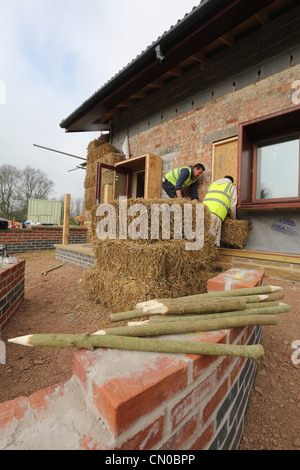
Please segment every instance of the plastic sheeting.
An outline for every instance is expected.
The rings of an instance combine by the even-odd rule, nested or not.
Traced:
[[[272,252],[295,254],[300,254],[300,215],[299,211],[276,211],[278,210],[267,213],[251,213],[243,214],[243,218],[247,218],[250,223],[250,235],[245,248],[254,250]]]

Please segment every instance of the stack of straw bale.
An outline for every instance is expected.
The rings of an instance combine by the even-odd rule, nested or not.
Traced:
[[[158,240],[151,240],[151,236],[145,240],[121,240],[117,238],[112,240],[100,240],[94,237],[93,241],[96,266],[87,271],[85,277],[85,287],[90,298],[116,312],[133,309],[137,303],[160,297],[176,298],[177,297],[207,292],[207,282],[217,255],[217,250],[214,244],[214,237],[209,234],[210,222],[210,211],[204,206],[205,215],[204,232],[204,246],[199,250],[186,250],[186,239],[172,239],[173,225],[171,221],[171,235],[170,240],[163,240],[160,233]],[[193,229],[195,229],[196,202],[184,200],[160,199],[127,199],[127,206],[141,202],[149,209],[148,213],[150,218],[150,205],[159,202],[170,205],[176,203],[181,205],[188,204],[193,204]],[[97,217],[94,217],[94,226],[93,233],[96,233]],[[118,215],[118,202],[113,203]],[[128,217],[128,224],[132,221]]]
[[[84,184],[85,192],[85,212],[84,219],[85,225],[88,229],[88,240],[91,241],[92,236],[91,232],[92,226],[92,214],[95,204],[96,178],[97,172],[97,164],[99,162],[113,166],[117,162],[124,160],[124,155],[119,153],[119,151],[113,146],[107,142],[107,136],[101,136],[101,137],[90,142],[87,148],[87,156],[86,175]],[[101,200],[103,200],[104,189],[104,185],[109,184],[113,185],[114,172],[103,168],[102,173]]]
[[[243,248],[247,241],[249,237],[250,232],[250,228],[248,220],[242,220],[232,219],[227,217],[222,225],[221,242],[221,247],[236,248]]]

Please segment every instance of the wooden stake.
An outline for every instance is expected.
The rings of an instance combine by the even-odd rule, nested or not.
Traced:
[[[65,194],[64,209],[64,214],[63,231],[63,235],[62,244],[64,245],[68,245],[69,243],[69,231],[70,211],[70,194]]]
[[[276,306],[268,306],[268,304],[264,304],[264,308],[253,308],[240,311],[231,311],[221,313],[213,314],[204,314],[200,316],[198,315],[193,316],[191,315],[182,315],[178,316],[168,315],[157,315],[150,317],[149,321],[152,323],[161,323],[169,321],[171,322],[178,321],[198,321],[200,318],[204,320],[223,318],[238,316],[259,315],[273,315],[290,312],[291,308],[289,305],[281,303],[280,305]]]
[[[192,313],[215,312],[221,312],[233,310],[242,310],[246,309],[246,302],[241,298],[220,299],[216,298],[210,300],[190,299],[189,297],[184,299],[165,299],[161,301],[155,301],[150,305],[143,307],[143,312],[146,314],[175,314],[173,313],[182,314]]]
[[[214,319],[191,321],[168,322],[162,323],[152,323],[129,327],[129,326],[112,328],[98,331],[95,335],[109,335],[133,337],[150,336],[191,333],[196,332],[203,332],[240,327],[262,325],[276,325],[278,322],[276,316],[272,315],[245,315],[243,316],[229,317]]]
[[[208,293],[192,295],[192,296],[176,298],[180,300],[189,298],[190,300],[214,298],[219,297],[217,298],[226,297],[239,297],[251,295],[268,294],[282,290],[282,288],[277,286],[270,286],[266,285],[266,286],[255,287],[249,288],[236,289],[225,291],[220,291]],[[137,309],[146,307],[150,305],[155,301],[158,302],[164,301],[166,299],[154,299],[146,302],[138,303],[136,306]]]
[[[209,299],[200,297],[198,300],[198,304],[203,306],[198,308],[191,307],[191,311],[185,313],[193,313],[194,315],[206,313],[216,312],[216,306],[221,304],[215,303],[215,309],[212,304],[213,300],[223,301],[223,305],[227,306],[223,311],[233,311],[230,307],[230,303],[225,304],[224,301],[234,300],[237,306],[239,301],[241,306],[238,310],[244,309],[244,301],[246,304],[245,308],[248,308],[248,305],[251,305],[251,308],[257,308],[260,303],[264,309],[267,306],[264,299],[269,296],[259,295],[251,295],[247,296],[231,298],[221,298],[217,299],[209,298]],[[145,308],[140,308],[130,311],[115,313],[110,315],[110,322],[115,323],[121,321],[125,321],[134,319],[143,318],[153,315],[161,315],[160,311],[164,308],[158,305],[161,302],[154,300],[145,303]],[[190,297],[182,297],[183,301],[182,305],[186,306],[187,302]],[[154,310],[158,307],[158,312],[154,313]],[[183,312],[177,311],[178,314],[183,314]],[[179,299],[171,299],[175,301]],[[161,303],[164,303],[163,299]],[[209,308],[206,308],[207,304]]]
[[[143,351],[163,353],[173,353],[220,356],[245,357],[258,362],[265,352],[261,345],[233,345],[213,343],[201,343],[182,341],[160,340],[140,338],[125,337],[109,335],[105,336],[90,335],[86,334],[72,335],[53,335],[31,335],[10,339],[9,342],[33,347],[76,348],[83,348],[93,350],[96,348],[107,348],[136,351]]]
[[[217,312],[246,309],[246,301],[242,298],[218,299],[210,299],[209,301],[198,299],[190,301],[189,297],[179,299],[165,299],[160,302],[154,300],[150,302],[143,308],[127,312],[121,312],[110,315],[110,320],[112,323],[120,321],[125,321],[130,319],[146,317],[150,315],[161,314],[183,314],[189,313],[200,314],[206,312]]]
[[[50,272],[54,270],[58,269],[63,266],[65,265],[62,265],[64,264],[60,265],[56,267],[54,267],[50,269],[43,272],[42,274],[45,275]]]

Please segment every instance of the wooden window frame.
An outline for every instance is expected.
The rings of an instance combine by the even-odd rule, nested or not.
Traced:
[[[300,208],[300,106],[293,106],[295,107],[244,123],[239,124],[238,165],[238,182],[237,186],[238,194],[238,208],[243,210],[282,209]],[[268,141],[271,142],[282,138],[287,140],[292,135],[297,135],[299,138],[299,172],[298,179],[299,183],[298,187],[299,191],[298,197],[262,199],[256,199],[257,161],[257,149],[260,143]]]
[[[101,189],[102,173],[102,169],[106,169],[116,172],[114,173],[119,173],[126,174],[127,176],[127,182],[126,195],[128,199],[130,197],[131,189],[131,178],[132,174],[131,170],[122,168],[118,168],[115,166],[105,164],[98,162],[97,164],[96,179],[95,200],[95,205],[102,203],[101,198]]]

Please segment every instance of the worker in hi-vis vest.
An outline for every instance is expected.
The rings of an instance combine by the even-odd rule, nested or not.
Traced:
[[[183,193],[183,189],[188,188],[190,189],[191,200],[198,200],[197,184],[200,176],[205,170],[204,164],[199,163],[199,164],[176,168],[168,172],[163,178],[162,183],[162,187],[167,194],[171,198],[178,198],[180,199],[187,196]]]
[[[211,184],[203,202],[210,210],[211,214],[211,222],[210,233],[216,237],[215,244],[216,246],[220,247],[222,224],[227,216],[229,216],[233,219],[236,219],[237,193],[236,185],[234,184],[234,180],[232,176],[225,176],[225,177],[216,181]]]

